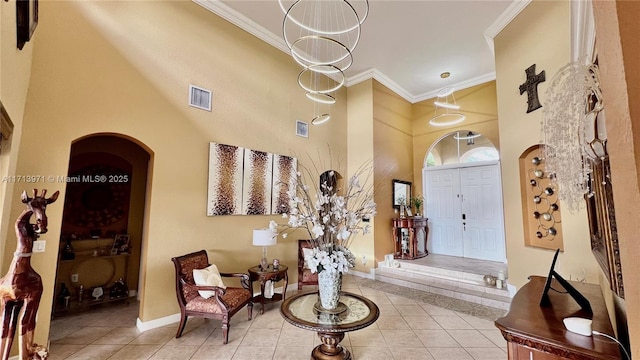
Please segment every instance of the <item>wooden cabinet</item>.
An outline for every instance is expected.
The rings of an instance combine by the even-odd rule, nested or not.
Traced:
[[[417,217],[409,217],[405,218],[392,218],[394,249],[394,258],[399,259],[414,259],[423,257],[428,255],[427,247],[428,231],[427,218]]]
[[[613,336],[613,331],[599,285],[570,282],[574,287],[589,300],[593,311],[593,315],[584,312],[571,296],[565,293],[561,285],[554,279],[551,287],[561,292],[549,291],[551,305],[547,307],[541,307],[539,303],[545,285],[546,277],[531,276],[529,282],[519,290],[513,299],[507,315],[494,321],[508,343],[508,360],[562,360],[566,359],[583,360],[608,360],[621,359],[621,353],[618,345],[614,342],[600,336],[585,336],[570,332],[564,327],[563,318],[574,316],[588,318],[592,318],[592,329],[599,332]]]

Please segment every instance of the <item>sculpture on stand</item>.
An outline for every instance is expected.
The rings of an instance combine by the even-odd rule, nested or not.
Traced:
[[[20,312],[24,308],[20,322],[20,360],[45,359],[49,356],[46,347],[37,345],[33,341],[36,322],[36,317],[43,288],[41,277],[31,266],[30,261],[34,242],[39,235],[47,232],[47,225],[46,206],[56,201],[59,194],[58,190],[47,200],[45,189],[38,197],[37,188],[33,190],[33,198],[27,196],[26,191],[23,191],[21,198],[27,207],[18,218],[15,224],[17,243],[12,262],[6,275],[0,279],[0,296],[2,316],[2,341],[1,346],[2,360],[8,360],[14,336],[18,327],[17,322]],[[32,225],[29,221],[34,214],[36,222]]]

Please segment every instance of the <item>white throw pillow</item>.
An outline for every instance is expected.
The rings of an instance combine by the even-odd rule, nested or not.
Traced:
[[[223,282],[220,274],[215,264],[213,264],[206,268],[202,269],[193,269],[193,276],[195,284],[199,286],[217,286],[222,288],[226,288]],[[215,295],[215,291],[199,291],[200,296],[207,299]]]

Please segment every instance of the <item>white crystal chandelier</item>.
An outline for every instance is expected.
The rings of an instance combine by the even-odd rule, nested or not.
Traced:
[[[345,84],[345,76],[344,71],[353,64],[353,53],[360,39],[362,24],[368,16],[369,8],[368,0],[299,0],[293,1],[279,0],[279,4],[285,15],[283,22],[283,36],[292,57],[303,68],[298,76],[298,84],[306,93],[306,97],[314,102],[314,117],[311,121],[315,126],[330,120],[330,113],[319,110],[336,103],[335,92]]]

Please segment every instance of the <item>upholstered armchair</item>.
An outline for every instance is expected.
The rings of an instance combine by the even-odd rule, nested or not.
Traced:
[[[229,320],[232,316],[246,305],[248,309],[248,319],[251,320],[253,304],[252,299],[252,292],[249,288],[249,278],[247,274],[237,273],[218,273],[215,265],[209,265],[206,249],[200,251],[172,258],[176,273],[176,294],[181,313],[181,318],[176,338],[181,337],[189,316],[218,319],[222,321],[222,329],[224,344],[228,343]],[[217,281],[212,283],[219,285],[196,285],[194,278],[194,269],[199,274],[212,270],[214,274],[208,278],[216,278]],[[242,288],[234,287],[225,287],[220,277],[240,277]]]
[[[312,273],[305,263],[303,249],[306,248],[311,248],[311,243],[307,240],[298,240],[298,290],[302,290],[303,285],[318,285],[318,273]]]

